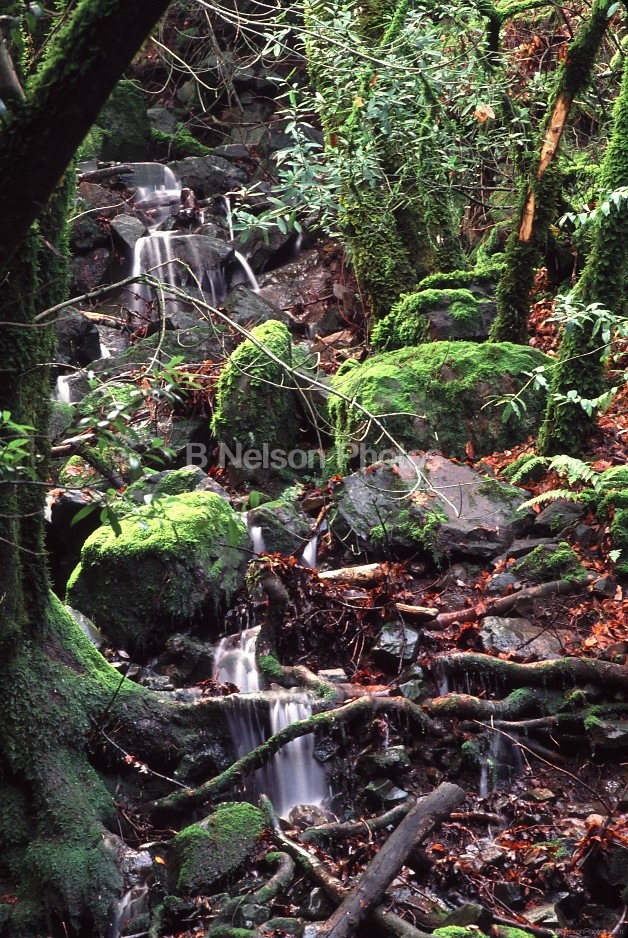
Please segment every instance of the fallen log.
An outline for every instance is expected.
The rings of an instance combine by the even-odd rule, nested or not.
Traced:
[[[367,867],[357,885],[346,897],[320,931],[319,938],[348,938],[360,924],[381,901],[386,890],[403,865],[410,851],[442,820],[467,797],[465,791],[456,785],[445,782],[415,805],[388,839]]]
[[[421,621],[428,621],[437,619],[439,614],[437,609],[432,607],[419,606],[398,602],[393,603],[397,611],[404,617]]]
[[[504,720],[516,719],[534,711],[539,712],[543,705],[543,701],[535,690],[518,689],[502,700],[492,700],[455,692],[425,701],[423,705],[424,710],[434,716],[454,716],[461,719],[489,719],[498,718]]]
[[[88,171],[79,174],[77,177],[78,183],[87,182],[96,182],[105,180],[117,176],[134,174],[135,170],[131,164],[118,164],[116,165]]]
[[[357,836],[366,832],[370,833],[380,830],[401,820],[409,811],[413,805],[413,801],[405,801],[386,812],[374,818],[362,819],[358,821],[338,822],[308,828],[301,833],[299,838],[301,842],[310,843],[318,843],[329,840],[343,839],[352,836]]]
[[[393,565],[384,562],[340,568],[334,570],[318,572],[318,579],[324,582],[334,584],[350,584],[356,586],[369,586],[387,579],[391,574]]]
[[[566,595],[588,586],[597,578],[593,575],[588,575],[579,580],[563,580],[553,581],[523,589],[511,594],[461,610],[438,614],[431,622],[429,628],[434,631],[439,631],[457,623],[472,622],[487,615],[501,615],[509,611],[522,599],[532,599],[544,597],[551,595]]]
[[[338,906],[348,894],[348,890],[330,873],[319,859],[308,852],[305,848],[288,838],[282,829],[280,821],[269,799],[263,794],[258,800],[267,817],[277,846],[296,860],[309,878],[323,889],[330,900]],[[428,934],[416,928],[394,913],[386,911],[383,906],[379,906],[371,912],[371,919],[389,934],[401,938],[432,938]]]

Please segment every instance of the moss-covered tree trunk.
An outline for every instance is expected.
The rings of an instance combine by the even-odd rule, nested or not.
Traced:
[[[377,160],[384,179],[400,181],[401,189],[395,193],[384,181],[363,179],[358,158],[342,196],[339,224],[350,246],[354,270],[376,316],[386,314],[402,292],[412,291],[420,279],[435,271],[450,271],[464,267],[464,259],[456,228],[448,184],[443,174],[439,156],[432,152],[427,141],[418,165],[410,173],[403,154],[397,152],[382,139],[378,145]],[[321,102],[320,115],[329,149],[342,148],[348,160],[363,147],[363,113],[377,77],[368,62],[357,60],[361,77],[358,94],[354,97],[350,90],[340,88],[326,52],[327,44],[320,25],[332,15],[332,8],[313,0],[305,8],[306,24],[311,31],[307,44],[308,70]],[[361,6],[357,12],[356,28],[368,51],[375,56],[382,55],[389,45],[400,37],[408,10],[408,0],[374,0]],[[425,139],[429,141],[429,127],[434,118],[429,104],[430,90],[426,82]]]
[[[574,100],[588,85],[596,57],[609,22],[608,11],[611,0],[595,0],[590,15],[567,50],[567,55],[558,72],[552,97],[541,132],[538,155],[522,190],[516,224],[508,239],[506,247],[506,266],[498,285],[497,296],[498,314],[491,331],[491,340],[527,343],[528,337],[529,297],[540,255],[546,243],[549,225],[556,217],[560,198],[561,176],[555,160],[566,123]]]
[[[594,412],[588,413],[579,402],[567,399],[568,392],[574,391],[584,400],[596,399],[604,390],[601,335],[595,331],[596,318],[593,310],[588,317],[566,325],[563,332],[552,384],[552,392],[538,442],[539,452],[546,454],[565,453],[575,455],[584,448],[594,427]],[[583,308],[596,303],[613,312],[620,313],[626,294],[626,279],[628,275],[628,202],[622,198],[615,207],[612,202],[608,216],[601,211],[597,217],[592,249],[572,298]],[[614,122],[610,142],[602,164],[600,183],[604,195],[626,185],[628,178],[628,60],[626,60],[620,94],[614,109]]]
[[[0,900],[0,928],[10,936],[103,935],[120,879],[111,853],[104,845],[106,823],[114,821],[113,801],[88,761],[85,750],[91,728],[113,699],[119,679],[83,638],[50,592],[44,545],[44,517],[48,447],[47,434],[50,388],[47,363],[53,356],[52,329],[34,322],[35,314],[67,296],[68,265],[64,224],[74,179],[68,168],[75,150],[118,79],[153,24],[168,5],[168,0],[81,0],[49,45],[36,72],[25,80],[25,95],[11,100],[0,129],[0,202],[3,208],[0,235],[0,411],[18,425],[33,427],[32,433],[3,425],[0,448],[8,447],[12,439],[28,437],[28,453],[12,473],[0,456],[0,692],[3,702],[0,741],[0,867],[5,879],[14,884],[16,903]],[[115,705],[120,715],[133,695],[125,691]],[[140,694],[140,709],[150,710]]]

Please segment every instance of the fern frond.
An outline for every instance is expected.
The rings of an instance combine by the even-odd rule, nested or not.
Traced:
[[[545,504],[556,501],[560,499],[564,499],[576,502],[580,501],[582,497],[582,493],[574,492],[570,490],[560,489],[554,489],[540,494],[528,500],[519,506],[517,510],[522,510],[539,505]]]
[[[552,457],[548,467],[557,472],[562,476],[566,477],[569,484],[594,484],[594,480],[600,475],[589,464],[579,459],[562,454]]]

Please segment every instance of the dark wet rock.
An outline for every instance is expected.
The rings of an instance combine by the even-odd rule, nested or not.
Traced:
[[[516,576],[508,572],[501,572],[492,576],[487,583],[486,590],[487,594],[492,596],[499,595],[503,595],[508,588],[518,588],[522,585]]]
[[[384,808],[388,809],[405,801],[408,797],[408,792],[399,788],[392,782],[388,779],[376,779],[366,785],[364,791],[367,796],[379,802]]]
[[[150,122],[147,116],[144,94],[134,81],[121,80],[115,87],[107,102],[96,120],[96,126],[103,129],[98,156],[103,161],[136,161],[149,160],[151,156]]]
[[[95,248],[108,245],[109,237],[106,227],[100,223],[101,213],[88,210],[84,213],[80,213],[76,219],[70,225],[70,249],[74,255],[87,253]]]
[[[384,625],[371,652],[383,665],[392,668],[397,667],[414,659],[418,651],[419,639],[419,633],[413,629],[395,622],[391,622]]]
[[[430,691],[424,681],[415,678],[404,682],[399,685],[399,689],[403,697],[415,703],[421,702],[430,696]]]
[[[604,598],[613,598],[617,589],[617,583],[613,578],[604,576],[596,580],[592,587],[592,590],[595,594]]]
[[[67,430],[73,422],[75,414],[75,407],[71,404],[53,400],[50,404],[50,417],[48,429],[48,436],[53,444],[58,443],[66,434]]]
[[[55,329],[57,340],[56,360],[60,363],[83,367],[100,358],[101,354],[100,336],[96,325],[88,318],[76,310],[70,307],[64,311],[63,315],[55,323]]]
[[[567,528],[571,528],[579,522],[586,513],[586,506],[566,499],[558,499],[545,507],[541,513],[537,515],[534,521],[534,534],[543,537],[557,536]]]
[[[358,772],[370,778],[382,776],[395,779],[402,775],[410,769],[412,764],[407,749],[402,746],[393,746],[382,750],[365,753],[359,756],[356,766]]]
[[[592,719],[587,722],[587,734],[596,747],[603,749],[625,749],[628,745],[628,722],[620,720]]]
[[[486,616],[480,623],[479,637],[484,651],[511,655],[514,660],[522,661],[531,658],[538,660],[549,660],[563,657],[566,642],[570,637],[570,633],[563,630],[551,630],[538,626],[524,618],[504,618],[496,616]]]
[[[174,112],[164,107],[155,107],[147,110],[147,116],[150,122],[152,128],[161,132],[161,133],[170,135],[174,134],[177,123],[177,118]]]
[[[505,862],[506,856],[505,851],[498,845],[492,841],[487,839],[478,839],[467,845],[463,855],[464,860],[474,869],[478,872],[484,872],[491,868],[500,866]]]
[[[239,325],[250,327],[260,324],[269,320],[277,320],[290,326],[293,321],[291,316],[243,284],[238,284],[231,292],[223,304],[232,320]]]
[[[228,877],[234,875],[252,854],[266,825],[263,813],[252,805],[243,803],[220,804],[207,818],[186,828],[175,836],[170,848],[168,869],[170,892],[183,897],[204,894]]]
[[[90,292],[100,285],[105,280],[111,261],[111,251],[105,247],[98,247],[83,255],[73,257],[70,264],[71,274],[71,283],[70,287],[71,293],[76,295]]]
[[[248,173],[228,160],[216,155],[211,154],[203,157],[189,157],[168,164],[183,186],[192,189],[199,199],[209,198],[214,195],[227,193],[233,189],[241,188],[248,180]]]
[[[520,886],[516,883],[508,881],[501,881],[494,884],[494,893],[496,898],[504,905],[516,911],[522,909],[525,905],[525,900]]]
[[[323,252],[317,248],[303,252],[291,262],[259,277],[260,295],[268,301],[283,310],[291,309],[297,316],[301,312],[307,312],[309,317],[315,318],[326,310],[328,298],[333,295],[333,285],[338,278],[334,267],[329,265]]]
[[[563,579],[580,580],[586,576],[586,570],[582,565],[578,556],[567,542],[552,543],[539,545],[525,557],[515,562],[511,569],[517,575],[536,583],[540,583]]]
[[[303,549],[308,542],[311,522],[294,504],[285,500],[279,499],[260,506],[248,512],[248,524],[260,527],[266,551],[270,553],[280,553],[287,556],[297,553]]]
[[[180,686],[186,684],[196,684],[213,677],[214,650],[212,645],[181,633],[176,633],[168,638],[164,652],[160,656],[157,663],[158,669],[166,671],[175,686]]]
[[[49,520],[46,526],[46,546],[49,553],[51,570],[55,589],[59,595],[63,595],[66,582],[79,560],[81,547],[85,541],[100,525],[99,510],[94,510],[74,524],[74,517],[91,502],[91,497],[78,489],[67,488],[50,502]]]
[[[299,915],[310,920],[323,920],[329,917],[334,908],[321,887],[314,887],[309,893],[305,903],[299,908]]]
[[[97,221],[99,217],[111,219],[121,213],[127,213],[131,210],[118,192],[113,192],[110,188],[94,183],[82,181],[77,188],[78,216],[71,224],[71,230],[80,227],[84,218],[88,218]],[[98,209],[88,214],[83,214],[91,209]]]
[[[129,215],[119,215],[111,220],[111,229],[117,242],[119,247],[124,251],[127,257],[132,257],[136,245],[138,240],[146,235],[147,229],[145,225],[137,216]]]
[[[318,672],[318,676],[322,679],[334,684],[342,684],[348,682],[348,677],[345,671],[341,668],[331,668],[329,669],[320,669]]]
[[[464,556],[486,560],[499,553],[528,529],[534,516],[532,510],[518,511],[518,507],[527,499],[527,493],[514,487],[486,478],[467,466],[452,462],[435,453],[413,454],[401,460],[378,462],[345,478],[335,493],[332,529],[343,541],[355,544],[359,549],[378,554],[402,550],[423,550],[437,560],[445,556]]]
[[[534,538],[516,539],[508,548],[504,555],[504,559],[518,559],[527,555],[535,548],[539,546],[547,546],[556,547],[558,542],[554,539],[549,537],[542,537],[540,538]],[[494,563],[498,562],[500,558],[495,558]]]
[[[256,162],[252,156],[249,148],[243,144],[232,143],[219,146],[213,149],[214,155],[230,161],[239,162]]]
[[[462,927],[472,925],[477,926],[478,929],[483,928],[490,928],[493,921],[491,913],[486,909],[480,905],[473,903],[465,903],[454,911],[446,915],[442,920],[439,927],[446,928]]]

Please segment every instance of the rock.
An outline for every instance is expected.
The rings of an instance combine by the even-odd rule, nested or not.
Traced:
[[[505,906],[516,911],[522,909],[525,905],[525,900],[521,888],[517,883],[509,881],[500,881],[495,883],[494,888],[494,894],[496,899]]]
[[[70,290],[72,294],[77,295],[91,292],[104,282],[111,260],[111,251],[103,246],[92,250],[86,254],[73,257],[70,262],[71,278]]]
[[[101,354],[100,336],[96,325],[85,316],[70,306],[55,323],[55,329],[57,340],[56,360],[60,363],[83,367],[100,358]]]
[[[231,292],[223,304],[233,321],[238,324],[249,328],[271,320],[279,321],[289,326],[293,323],[292,317],[243,284],[238,284]]]
[[[525,798],[529,799],[537,803],[541,803],[552,802],[556,800],[556,794],[549,789],[545,788],[533,788],[525,791]]]
[[[190,157],[169,163],[169,167],[180,181],[182,186],[192,189],[198,199],[204,199],[240,188],[248,181],[248,173],[231,162],[216,155],[212,154],[201,157]]]
[[[600,577],[592,586],[592,592],[603,598],[614,598],[617,588],[617,584],[615,580],[610,577]]]
[[[412,765],[406,748],[402,746],[394,746],[378,751],[364,753],[359,756],[356,765],[357,771],[368,777],[382,776],[396,778],[409,770]]]
[[[193,492],[162,498],[156,508],[150,505],[137,509],[134,515],[122,518],[118,535],[108,526],[101,527],[88,538],[81,551],[81,560],[68,582],[68,602],[93,620],[118,647],[138,648],[153,645],[166,635],[186,627],[202,615],[206,624],[216,619],[236,590],[243,584],[245,557],[242,549],[249,542],[246,528],[240,516],[218,495],[208,492]]]
[[[88,253],[95,248],[107,246],[109,242],[109,238],[106,228],[99,222],[104,216],[99,212],[89,209],[84,213],[80,213],[70,224],[70,248],[73,255]]]
[[[505,343],[433,342],[429,344],[371,356],[362,365],[351,359],[341,367],[333,379],[333,387],[345,396],[345,400],[329,395],[329,415],[340,451],[352,438],[364,421],[364,415],[346,404],[354,399],[373,414],[391,414],[381,420],[396,442],[410,450],[437,448],[446,456],[464,459],[470,447],[476,457],[511,447],[537,433],[544,413],[545,396],[535,391],[523,392],[524,407],[520,421],[503,423],[501,408],[491,402],[503,396],[518,392],[528,381],[528,373],[539,365],[551,366],[551,359],[529,347]],[[365,447],[373,450],[390,449],[390,442],[382,442],[380,427],[373,425],[364,440]]]
[[[503,557],[504,560],[511,559],[518,559],[527,555],[538,546],[546,546],[557,547],[557,542],[552,538],[545,537],[541,538],[532,538],[516,539],[508,548]],[[492,563],[497,564],[501,558],[496,558]]]
[[[102,634],[92,621],[85,616],[80,612],[67,605],[64,608],[72,617],[83,633],[94,646],[99,649],[103,647],[104,641]]]
[[[307,456],[299,446],[301,441],[297,416],[296,394],[284,385],[290,382],[283,367],[270,360],[251,340],[245,340],[232,355],[219,376],[212,430],[221,446],[220,465],[226,467],[234,480],[266,478],[274,471],[292,467],[291,462],[294,455]],[[252,329],[253,336],[268,347],[278,358],[290,365],[294,363],[290,333],[284,324],[272,320]],[[305,464],[300,462],[300,469],[305,468]]]
[[[156,107],[148,109],[146,113],[152,128],[157,130],[164,134],[173,135],[177,124],[177,119],[174,113],[170,110],[164,107]]]
[[[50,417],[48,429],[48,435],[52,443],[56,444],[65,436],[67,430],[73,422],[75,414],[75,409],[72,404],[54,400],[50,404]]]
[[[421,702],[430,696],[429,691],[424,681],[417,679],[412,679],[399,685],[399,689],[403,697],[415,703]]]
[[[438,562],[445,556],[463,556],[485,560],[498,554],[529,526],[534,515],[531,510],[517,511],[518,507],[527,499],[527,492],[480,475],[470,467],[452,462],[435,453],[414,453],[406,458],[375,463],[345,478],[335,490],[331,529],[343,542],[352,544],[359,549],[382,555],[395,551],[424,551]],[[417,470],[425,481],[420,485]]]
[[[202,821],[186,828],[175,836],[169,851],[168,873],[171,892],[182,897],[206,895],[228,876],[233,876],[252,854],[265,827],[264,816],[260,810],[249,804],[237,803],[220,804],[214,812]]]
[[[299,908],[299,915],[314,921],[327,919],[333,910],[332,904],[321,887],[314,887],[308,894],[304,904]]]
[[[514,661],[523,661],[532,658],[536,660],[550,660],[562,657],[564,653],[564,647],[571,634],[563,630],[550,632],[546,627],[538,626],[524,618],[504,618],[496,616],[487,616],[480,621],[479,637],[484,651],[509,655]]]
[[[308,541],[311,524],[310,519],[303,515],[293,503],[282,499],[266,503],[249,511],[247,516],[249,525],[260,527],[266,551],[270,553],[279,553],[288,556],[298,553],[304,548]]]
[[[624,749],[628,746],[628,722],[620,720],[611,720],[592,718],[586,722],[587,733],[591,740],[595,746],[605,750]]]
[[[384,625],[372,649],[372,653],[384,666],[394,667],[413,660],[418,652],[419,633],[408,626],[404,627],[397,622],[391,622]]]
[[[534,532],[543,537],[555,536],[578,523],[586,513],[586,506],[582,504],[566,499],[558,499],[546,506],[536,517],[534,523]]]
[[[366,785],[364,790],[366,795],[377,800],[387,809],[394,807],[396,804],[400,804],[408,798],[408,792],[397,787],[388,779],[378,779]]]
[[[136,245],[138,240],[146,235],[147,229],[145,225],[138,217],[131,215],[119,215],[111,220],[111,229],[120,247],[125,253],[126,257],[132,257]]]
[[[120,80],[96,120],[96,124],[103,132],[98,156],[101,161],[116,161],[120,162],[149,160],[151,156],[150,122],[147,115],[144,94],[134,81]]]
[[[321,679],[334,684],[342,684],[348,682],[348,676],[342,668],[335,668],[331,669],[321,669],[318,671],[318,675]]]
[[[171,495],[178,495],[186,492],[201,491],[212,492],[229,502],[229,496],[222,486],[209,476],[198,466],[191,465],[175,470],[166,470],[162,472],[147,475],[131,485],[126,490],[125,495],[138,504],[147,504],[156,498]]]
[[[492,596],[505,594],[507,589],[512,588],[516,590],[520,588],[521,584],[517,577],[508,572],[502,572],[492,576],[487,582],[486,593]]]
[[[477,872],[484,872],[493,867],[500,866],[504,863],[506,856],[504,850],[492,841],[485,839],[479,839],[467,845],[463,856]]]
[[[580,580],[586,576],[586,570],[582,565],[578,556],[568,543],[563,541],[558,544],[552,543],[538,546],[532,552],[522,559],[515,562],[511,569],[514,573],[535,583],[540,583],[563,579]]]
[[[333,295],[333,286],[340,278],[335,266],[329,262],[324,250],[315,248],[302,252],[291,262],[258,277],[261,297],[283,310],[290,309],[297,315],[302,311],[307,310],[308,318],[315,319],[324,313],[327,307],[329,295]]]

